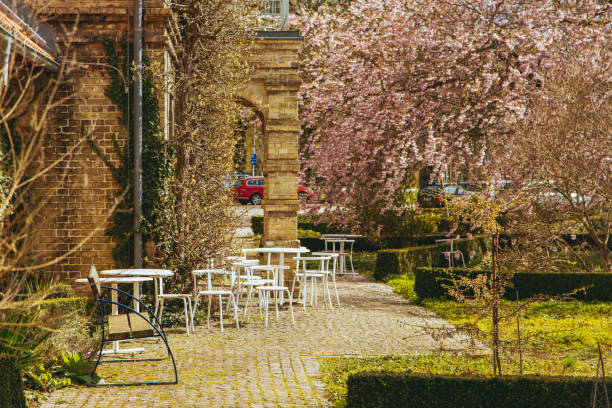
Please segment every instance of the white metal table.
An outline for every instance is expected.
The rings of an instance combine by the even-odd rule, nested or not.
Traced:
[[[155,305],[157,305],[157,297],[159,293],[159,288],[158,279],[175,275],[171,270],[161,269],[112,269],[110,270],[105,270],[100,272],[101,275],[124,277],[149,277],[153,279],[155,287]],[[134,284],[134,296],[140,299],[140,285]],[[156,308],[155,315],[158,312]]]
[[[339,269],[338,274],[345,274],[346,268],[346,255],[348,255],[350,260],[351,266],[351,274],[355,274],[352,261],[352,245],[355,241],[355,239],[345,238],[347,237],[342,238],[338,236],[341,234],[333,234],[336,236],[323,235],[320,239],[324,240],[325,244],[325,251],[334,253],[338,253],[340,257]],[[345,244],[351,244],[350,253],[345,252]],[[332,243],[332,249],[328,251],[328,243]],[[336,251],[336,242],[338,245],[338,251]]]
[[[285,268],[284,259],[284,254],[298,254],[307,253],[311,251],[307,248],[303,247],[294,248],[280,247],[273,247],[269,248],[263,248],[243,249],[243,253],[261,253],[268,254],[267,260],[267,264],[271,266],[271,254],[279,254],[279,260],[278,264],[280,268],[278,272],[278,282],[279,286],[284,286],[284,270],[289,268]],[[284,296],[282,292],[279,299],[282,306],[284,300]]]
[[[140,283],[152,281],[153,277],[137,276],[118,276],[114,277],[104,277],[100,278],[100,283],[105,284],[110,284],[113,289],[116,289],[119,283],[133,283],[133,294],[135,298],[140,299],[140,294],[139,287]],[[145,351],[144,348],[122,349],[119,348],[119,341],[113,341],[113,348],[110,350],[103,350],[102,354],[134,353]],[[113,302],[117,302],[118,300],[117,292],[113,290],[111,294],[111,298]],[[118,307],[116,304],[112,304],[112,313],[116,316],[118,313]],[[89,283],[88,279],[84,278],[74,280],[77,283]],[[134,310],[140,311],[138,302],[133,301]]]

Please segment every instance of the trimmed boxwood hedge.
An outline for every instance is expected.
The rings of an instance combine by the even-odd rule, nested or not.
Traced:
[[[517,291],[520,299],[530,298],[536,295],[544,295],[555,296],[565,294],[579,288],[586,287],[586,292],[581,292],[571,296],[575,299],[585,301],[612,301],[612,274],[602,272],[580,273],[521,272],[514,275],[512,282],[512,286],[506,289],[505,297],[510,300],[515,300]],[[420,298],[441,298],[449,296],[443,285],[451,282],[452,274],[468,274],[472,277],[484,272],[460,268],[453,269],[420,267],[415,272],[415,291]]]
[[[404,373],[361,372],[349,376],[347,383],[347,407],[352,408],[490,408],[574,408],[591,406],[593,379],[573,377],[509,376],[498,377],[450,376]],[[603,385],[599,384],[598,394],[602,399],[597,406],[603,406]],[[612,392],[612,387],[608,386],[608,393]]]
[[[376,268],[373,275],[377,279],[383,279],[386,275],[399,274],[410,275],[415,274],[417,267],[427,267],[431,268],[446,265],[448,261],[443,257],[443,252],[449,250],[449,245],[445,243],[440,243],[436,245],[432,245],[416,247],[410,247],[399,249],[380,250],[377,255]],[[480,258],[486,251],[488,247],[488,239],[483,236],[477,236],[471,240],[465,239],[461,239],[454,242],[453,249],[460,249],[464,255],[466,263],[469,261],[469,255],[473,250],[475,258]]]
[[[0,408],[22,408],[26,407],[26,403],[24,395],[23,380],[15,357],[1,352],[0,357]]]

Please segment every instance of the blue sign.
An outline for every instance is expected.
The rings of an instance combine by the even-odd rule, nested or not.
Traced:
[[[256,166],[257,164],[257,157],[256,153],[252,153],[254,154],[251,154],[251,164],[252,166]]]

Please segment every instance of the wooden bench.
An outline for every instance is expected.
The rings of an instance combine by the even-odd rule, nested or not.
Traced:
[[[91,374],[92,382],[99,364],[105,362],[120,362],[162,360],[162,358],[130,359],[101,360],[105,342],[155,337],[159,337],[164,343],[174,368],[174,381],[148,382],[110,383],[100,383],[92,385],[159,385],[178,384],[178,375],[175,361],[161,324],[150,308],[129,293],[110,287],[102,286],[95,267],[91,265],[88,280],[97,303],[101,320],[102,336],[97,362]],[[101,294],[102,289],[115,291],[138,303],[139,305],[148,315],[139,312],[126,305],[110,300],[104,299]],[[104,305],[113,305],[122,310],[126,309],[127,313],[106,315],[104,311]]]

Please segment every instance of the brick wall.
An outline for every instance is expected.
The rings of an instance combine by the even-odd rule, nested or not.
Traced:
[[[76,149],[70,160],[65,160],[43,180],[42,186],[47,188],[58,185],[63,180],[62,187],[49,190],[49,210],[40,221],[41,227],[38,248],[44,259],[50,259],[72,248],[93,233],[90,239],[59,263],[48,268],[49,273],[58,273],[63,280],[70,282],[77,278],[86,276],[89,265],[95,265],[99,269],[107,269],[114,266],[112,251],[115,245],[112,239],[105,235],[105,231],[111,224],[109,217],[118,188],[108,168],[85,142]],[[45,161],[52,162],[81,138],[82,129],[91,133],[95,142],[114,164],[119,165],[119,160],[113,147],[113,136],[117,137],[121,145],[126,145],[127,131],[120,121],[120,114],[117,108],[103,93],[110,80],[107,68],[94,65],[81,67],[72,78],[72,83],[62,90],[64,96],[71,96],[57,110],[51,125],[53,130],[45,151]],[[58,32],[62,24],[71,29],[78,17],[72,48],[78,61],[86,63],[107,63],[101,40],[106,37],[119,43],[122,38],[132,38],[131,27],[131,0],[82,0],[78,2],[71,0],[53,0],[46,2],[45,15]],[[162,0],[145,1],[146,8],[144,32],[145,51],[151,60],[162,62],[164,42],[164,27],[167,10],[161,10]]]

